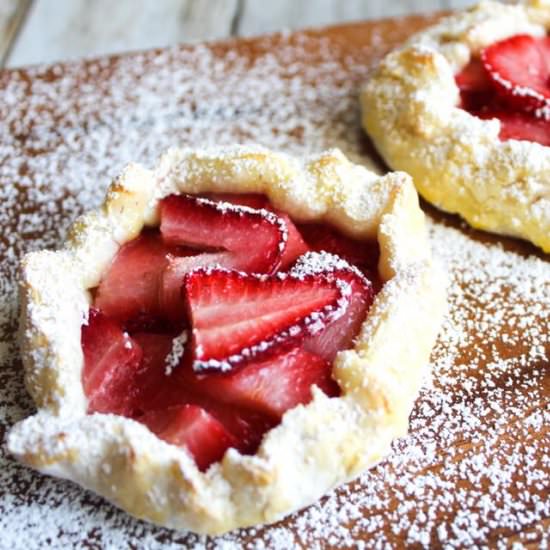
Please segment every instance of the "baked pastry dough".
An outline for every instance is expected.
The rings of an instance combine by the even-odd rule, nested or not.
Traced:
[[[550,3],[546,0],[531,0],[517,6],[488,1],[450,17],[414,36],[402,47],[385,58],[362,90],[361,97],[363,126],[390,167],[410,173],[420,194],[436,206],[451,213],[458,213],[474,227],[530,240],[546,252],[550,252],[550,148],[537,143],[517,140],[500,141],[499,137],[500,123],[497,119],[483,120],[459,108],[459,92],[454,77],[481,49],[500,40],[520,33],[543,37],[550,25]]]
[[[400,172],[380,177],[350,162],[336,149],[302,161],[259,148],[237,147],[207,151],[172,150],[165,154],[153,172],[132,164],[110,187],[102,207],[77,219],[64,247],[57,252],[39,251],[26,256],[22,265],[21,302],[21,339],[26,385],[39,409],[37,414],[16,424],[8,435],[8,448],[19,460],[43,472],[70,479],[102,495],[135,516],[169,527],[213,534],[243,526],[274,521],[318,499],[331,488],[353,478],[388,454],[392,439],[406,434],[408,417],[427,368],[429,355],[441,320],[445,301],[441,274],[432,262],[422,213],[410,177]],[[95,287],[120,246],[138,235],[144,225],[157,225],[159,199],[173,193],[199,193],[212,191],[263,192],[274,205],[300,221],[327,221],[355,238],[377,238],[380,246],[379,274],[384,281],[353,348],[339,353],[333,365],[333,375],[343,390],[340,398],[329,398],[314,386],[314,400],[286,412],[280,425],[268,432],[255,456],[243,456],[233,448],[202,474],[186,450],[163,442],[138,421],[110,414],[86,414],[87,404],[81,381],[83,360],[79,334],[91,301],[89,289]]]

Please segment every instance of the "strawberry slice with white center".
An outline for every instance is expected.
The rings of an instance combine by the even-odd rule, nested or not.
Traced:
[[[185,277],[183,290],[192,327],[193,366],[196,371],[206,368],[226,370],[266,354],[272,354],[295,345],[307,336],[319,332],[330,322],[342,315],[348,304],[337,281],[315,276],[306,276],[302,278],[280,275],[269,277],[217,269],[194,271]]]
[[[211,464],[220,460],[227,449],[237,445],[237,440],[217,419],[200,406],[185,404],[157,411],[151,411],[142,416],[138,420],[145,425],[162,440],[174,445],[184,447],[193,457],[199,469],[204,472]]]
[[[263,413],[278,421],[286,411],[300,404],[308,404],[312,398],[311,387],[316,385],[329,396],[336,396],[340,393],[338,386],[331,377],[331,364],[315,354],[296,348],[289,350],[263,360],[256,361],[228,374],[220,373],[197,374],[187,369],[180,374],[185,382],[186,387],[192,387],[195,391],[208,395],[217,401]]]
[[[550,37],[539,38],[528,35],[516,35],[493,44],[482,51],[481,59],[496,90],[506,102],[519,109],[530,111],[550,108]]]
[[[323,330],[317,334],[308,337],[303,343],[302,348],[318,355],[327,361],[332,362],[338,351],[351,347],[373,301],[375,292],[372,283],[356,268],[338,256],[324,252],[318,253],[311,252],[301,257],[290,274],[323,276],[330,280],[338,280],[343,286],[348,297],[348,305],[344,314],[339,318],[333,321]]]
[[[283,221],[271,212],[251,208],[213,201],[209,199],[185,195],[170,195],[160,202],[161,232],[166,243],[173,245],[184,245],[207,251],[227,252],[217,256],[216,263],[224,267],[259,273],[274,273],[280,265],[282,256],[286,246],[288,231]]]
[[[142,351],[140,347],[128,334],[124,332],[118,323],[97,310],[90,309],[88,323],[82,326],[81,339],[84,358],[82,377],[83,388],[88,400],[88,412],[114,413],[129,417],[133,411],[133,401],[136,395],[134,380],[142,358]]]
[[[160,314],[158,298],[161,273],[167,264],[169,256],[175,254],[181,255],[193,253],[182,248],[169,247],[163,241],[158,232],[144,231],[140,236],[122,246],[101,281],[97,289],[94,305],[107,315],[122,322],[141,317],[154,317]]]
[[[286,225],[288,234],[286,246],[281,259],[280,270],[284,270],[289,266],[301,255],[310,250],[302,236],[288,215],[274,208],[265,196],[258,194],[241,194],[219,193],[213,193],[208,196],[213,200],[220,202],[226,202],[236,205],[247,206],[251,208],[268,210],[276,214]]]

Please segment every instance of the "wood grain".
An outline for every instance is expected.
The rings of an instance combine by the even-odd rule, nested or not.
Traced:
[[[444,9],[456,9],[473,4],[475,0],[345,0],[278,0],[268,4],[263,0],[144,0],[137,2],[133,0],[96,0],[92,2],[85,0],[35,0],[21,31],[14,43],[15,31],[32,0],[4,0],[6,17],[0,12],[0,23],[6,30],[0,43],[0,55],[7,57],[6,66],[12,67],[38,63],[45,63],[132,50],[171,45],[176,43],[223,38],[235,35],[242,36],[253,35],[285,29],[294,29],[340,23],[346,21],[394,16],[417,12],[429,12]],[[13,45],[10,56],[5,55]]]
[[[8,56],[15,37],[19,28],[24,21],[29,7],[32,0],[3,0],[0,3],[0,67],[3,67]]]
[[[294,0],[279,0],[270,4],[269,9],[265,8],[265,3],[260,0],[244,0],[242,14],[238,30],[240,35],[252,35],[284,29],[293,29],[333,24],[356,20],[378,18],[403,15],[409,13],[425,13],[445,9],[462,7],[473,4],[475,0],[401,0],[397,1],[379,0],[347,0],[343,2],[339,0],[310,0],[298,2]]]
[[[6,66],[19,66],[37,63],[46,63],[88,56],[171,45],[176,43],[220,38],[229,36],[238,0],[143,0],[136,2],[129,0],[96,0],[92,2],[85,0],[36,0],[26,22],[13,47]]]

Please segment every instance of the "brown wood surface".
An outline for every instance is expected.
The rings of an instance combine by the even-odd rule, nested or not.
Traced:
[[[49,547],[106,547],[114,539],[121,547],[155,547],[169,545],[220,547],[223,543],[252,548],[261,543],[274,548],[354,547],[362,541],[367,547],[424,547],[511,546],[514,542],[538,548],[548,544],[548,478],[534,484],[529,478],[530,469],[548,474],[549,430],[547,422],[528,429],[525,422],[535,411],[548,411],[550,391],[550,367],[542,355],[531,359],[521,371],[504,371],[488,383],[484,368],[497,347],[501,357],[515,358],[523,352],[522,343],[506,344],[504,334],[494,336],[490,342],[471,333],[472,348],[453,348],[448,371],[468,372],[468,389],[459,386],[459,377],[445,387],[439,379],[420,398],[411,418],[411,436],[396,444],[393,458],[380,464],[372,472],[323,499],[319,509],[325,528],[316,530],[315,513],[305,510],[273,526],[239,532],[223,539],[205,539],[152,527],[130,518],[96,496],[67,483],[30,472],[14,464],[2,448],[0,455],[0,547],[11,540],[3,529],[12,522],[22,534],[18,540],[25,548],[47,544],[36,534],[50,522],[49,514],[60,508],[69,517],[87,518],[85,526],[66,527],[49,539]],[[217,87],[218,111],[209,111],[208,125],[234,133],[236,140],[247,138],[247,124],[268,108],[269,91],[260,104],[240,103],[224,85],[225,76],[197,66],[197,84],[180,82],[181,87],[167,86],[162,72],[194,61],[184,53],[194,51],[191,46],[27,71],[6,71],[0,74],[2,167],[0,182],[6,196],[0,205],[2,219],[11,219],[0,236],[3,280],[13,283],[18,258],[23,252],[43,245],[57,246],[81,201],[97,202],[109,179],[128,159],[111,156],[130,131],[149,133],[157,117],[179,117],[182,111],[165,111],[163,106],[190,108],[200,126],[205,79]],[[320,94],[310,101],[305,95],[293,109],[300,114],[293,128],[278,126],[280,113],[273,113],[273,132],[290,132],[293,147],[306,147],[309,139],[315,147],[338,145],[365,163],[380,164],[372,147],[361,131],[355,97],[373,62],[412,33],[435,20],[435,16],[353,24],[293,35],[224,42],[207,46],[216,58],[237,58],[250,70],[274,53],[290,47],[294,58],[281,68],[280,81],[289,86],[297,66],[303,86],[327,90],[327,98],[334,103],[334,115]],[[15,352],[11,361],[0,369],[0,406],[0,439],[13,422],[30,413],[33,407],[23,388],[20,362]],[[483,234],[465,227],[456,217],[444,215],[424,203],[423,207],[436,226],[454,228],[482,251],[495,244],[517,253],[517,262],[549,259],[524,242]],[[108,163],[87,167],[96,174],[97,189],[75,193],[68,180],[73,160],[84,164],[94,142],[87,139],[107,122],[114,137]],[[141,92],[157,80],[158,102],[144,120],[135,115]],[[461,465],[469,469],[495,455],[496,477],[472,482],[471,472],[460,472]],[[490,306],[464,287],[460,305],[473,317]],[[518,453],[518,468],[504,472],[511,480],[498,481],[499,467],[510,453]],[[190,144],[185,127],[165,125],[174,144]],[[16,328],[15,300],[12,295],[13,310],[2,326],[12,347]],[[358,500],[359,516],[345,515],[339,528],[338,507]],[[115,97],[120,78],[135,87],[121,105]],[[434,352],[435,363],[451,352],[443,338]],[[370,504],[361,498],[371,484],[380,498]],[[140,152],[149,162],[162,152],[146,146]],[[457,422],[454,431],[430,433],[430,428]],[[548,312],[542,313],[536,329],[547,333]],[[340,89],[349,108],[339,112],[336,100]],[[10,105],[21,105],[28,116],[10,115]],[[490,410],[475,422],[476,403]],[[522,519],[510,512],[516,500],[522,508]],[[481,501],[484,494],[491,502],[491,509],[484,513]],[[458,308],[456,287],[450,296],[452,308]],[[335,502],[334,521],[328,521],[330,502]],[[489,489],[496,479],[501,485],[496,495]],[[33,217],[41,221],[39,232],[29,220]],[[410,493],[404,490],[402,480],[409,480]],[[421,448],[431,457],[413,455]],[[543,345],[547,358],[550,352],[547,339]],[[540,500],[546,508],[535,513]],[[479,526],[470,524],[477,513]],[[225,97],[233,109],[227,114]],[[77,138],[69,140],[73,127]],[[525,510],[534,512],[531,522]],[[408,520],[400,526],[400,514]],[[91,103],[100,90],[100,100]],[[338,534],[341,527],[350,536]],[[467,515],[469,525],[460,522]],[[441,394],[440,407],[434,406]],[[434,487],[425,484],[434,479]]]

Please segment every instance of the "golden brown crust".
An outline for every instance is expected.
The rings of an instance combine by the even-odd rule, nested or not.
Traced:
[[[550,148],[536,143],[513,140],[504,141],[499,140],[500,122],[496,120],[482,120],[459,108],[459,93],[454,77],[482,48],[498,40],[520,33],[544,35],[550,26],[550,4],[541,0],[533,0],[516,6],[486,1],[466,11],[445,19],[410,39],[403,47],[390,54],[384,59],[362,91],[363,126],[390,167],[409,172],[423,197],[443,210],[459,214],[475,227],[529,240],[546,252],[550,252]]]
[[[137,517],[170,527],[213,534],[248,525],[272,522],[316,500],[329,489],[352,478],[387,454],[392,440],[406,433],[408,416],[420,386],[444,308],[444,289],[439,271],[432,265],[422,212],[409,176],[397,173],[379,177],[349,162],[339,151],[330,151],[304,162],[262,149],[239,147],[209,151],[173,150],[165,155],[154,172],[131,166],[110,188],[103,208],[78,219],[63,251],[35,253],[26,257],[22,271],[22,343],[28,389],[39,407],[39,413],[15,425],[8,437],[8,447],[21,461],[44,472],[68,478],[99,493]],[[342,397],[331,399],[313,387],[313,402],[288,411],[279,426],[267,433],[255,456],[244,456],[232,448],[204,474],[199,471],[187,451],[161,441],[144,426],[124,417],[102,414],[86,415],[86,401],[80,380],[83,359],[80,344],[80,329],[89,308],[88,289],[94,286],[120,245],[136,236],[145,224],[156,224],[158,199],[173,192],[221,191],[265,193],[275,205],[299,220],[328,220],[350,235],[363,238],[377,235],[381,247],[380,274],[386,282],[362,328],[355,348],[338,354],[333,373],[342,388]],[[55,270],[55,277],[43,277],[45,267]]]

